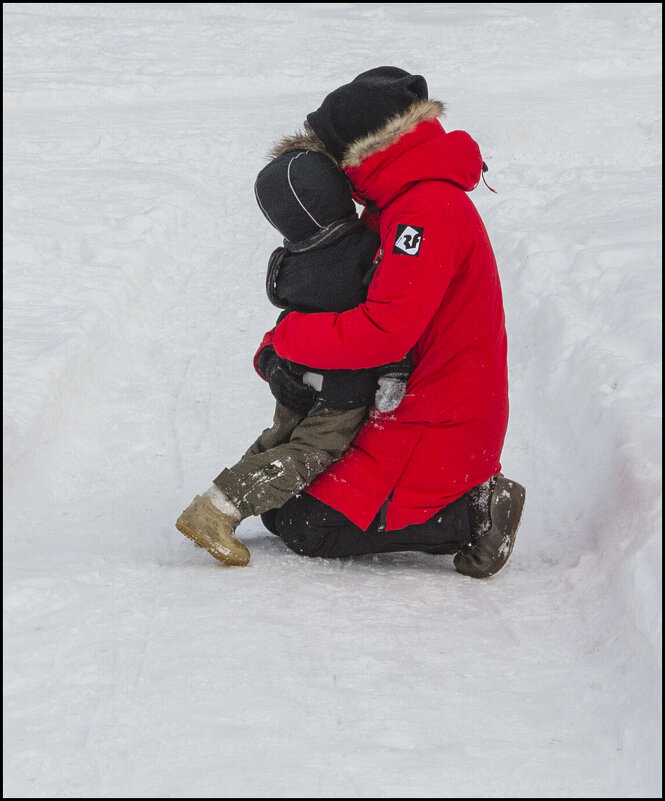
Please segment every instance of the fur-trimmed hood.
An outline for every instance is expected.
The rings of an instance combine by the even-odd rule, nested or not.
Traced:
[[[404,112],[396,115],[375,131],[352,142],[347,148],[340,163],[343,168],[357,166],[370,156],[392,145],[421,122],[441,117],[445,111],[445,105],[439,101],[427,99],[415,102]],[[327,155],[331,160],[336,161],[327,151],[323,143],[307,121],[302,130],[298,130],[295,134],[282,137],[269,151],[268,158],[273,160],[293,150],[309,150]]]
[[[357,165],[343,167],[354,188],[355,197],[367,204],[369,200],[377,210],[383,209],[395,198],[421,182],[434,181],[446,181],[456,185],[465,191],[472,191],[481,179],[483,163],[479,147],[469,134],[463,131],[446,132],[437,118],[423,118],[411,128],[400,127],[398,120],[391,129],[357,143],[354,149]]]
[[[337,163],[326,151],[324,144],[309,124],[305,123],[304,130],[293,136],[283,138],[273,149],[270,155],[275,158],[295,149],[313,150],[328,156],[346,173],[354,189],[354,198],[361,203],[372,202],[379,210],[409,186],[420,181],[435,180],[450,181],[466,191],[472,191],[481,179],[483,163],[478,144],[464,131],[445,132],[438,119],[444,112],[443,104],[435,100],[420,100],[412,104],[405,112],[395,115],[377,130],[354,141],[345,149],[341,163]]]
[[[439,100],[417,100],[404,112],[396,115],[390,119],[381,127],[375,131],[351,143],[345,151],[341,164],[345,168],[358,166],[367,158],[387,148],[395,143],[404,135],[408,133],[420,123],[429,120],[437,119],[444,114],[445,107]]]

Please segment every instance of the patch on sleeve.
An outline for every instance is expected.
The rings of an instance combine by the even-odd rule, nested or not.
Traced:
[[[418,255],[424,232],[424,228],[405,224],[398,224],[393,250],[393,253],[414,256]]]

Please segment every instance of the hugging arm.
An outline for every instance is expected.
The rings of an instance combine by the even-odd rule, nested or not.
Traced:
[[[348,369],[371,368],[388,363],[401,361],[419,339],[442,301],[445,292],[455,273],[454,243],[449,239],[445,249],[438,240],[435,254],[428,252],[427,231],[442,223],[424,214],[414,220],[425,232],[417,255],[396,252],[395,242],[397,225],[393,226],[385,238],[385,252],[370,285],[366,302],[351,310],[341,313],[322,313],[304,314],[293,312],[274,330],[273,343],[278,354],[295,362],[322,369]]]

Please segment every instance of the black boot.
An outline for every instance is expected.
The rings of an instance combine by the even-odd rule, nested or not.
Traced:
[[[496,474],[481,484],[474,487],[466,493],[471,536],[471,540],[475,540],[490,529],[491,525],[490,503],[497,477]]]
[[[471,529],[475,535],[472,540],[464,545],[453,560],[457,572],[476,578],[485,578],[493,575],[503,568],[511,555],[525,500],[525,488],[517,483],[506,478],[501,474],[497,474],[484,484],[470,491],[469,506]]]

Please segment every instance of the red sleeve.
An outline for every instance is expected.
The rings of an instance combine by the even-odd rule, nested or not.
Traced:
[[[455,247],[452,239],[442,234],[442,220],[431,213],[409,213],[395,218],[384,238],[384,254],[371,283],[366,302],[348,312],[304,314],[293,312],[275,329],[273,344],[279,356],[316,368],[327,369],[349,369],[370,368],[401,359],[410,351],[425,330],[442,301],[445,292],[455,273]],[[419,247],[414,256],[401,251],[396,242],[396,234],[405,230],[407,225],[423,231]]]
[[[266,380],[264,375],[260,371],[258,367],[258,359],[261,352],[265,347],[273,344],[274,333],[275,329],[272,329],[265,334],[261,343],[259,347],[254,356],[253,361],[254,368],[258,375],[264,380]]]

